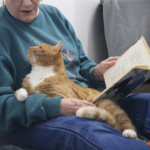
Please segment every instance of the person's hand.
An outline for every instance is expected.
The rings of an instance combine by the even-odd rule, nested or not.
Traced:
[[[110,67],[114,66],[119,57],[109,57],[109,58],[99,63],[95,68],[93,72],[93,75],[95,79],[100,81],[104,81],[104,79],[103,75]]]
[[[61,100],[60,109],[60,115],[65,116],[70,116],[68,115],[72,116],[75,116],[76,115],[76,111],[80,108],[84,106],[96,106],[94,104],[84,100],[75,99],[69,98],[71,99],[63,99]]]

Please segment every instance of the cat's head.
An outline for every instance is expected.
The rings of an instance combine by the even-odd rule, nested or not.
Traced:
[[[54,46],[46,44],[41,44],[37,46],[30,47],[30,48],[27,53],[27,57],[30,62],[32,66],[48,66],[53,65],[56,61],[60,61],[59,60],[58,58],[62,57],[62,52],[61,54],[62,47],[62,43],[61,41],[56,45]]]

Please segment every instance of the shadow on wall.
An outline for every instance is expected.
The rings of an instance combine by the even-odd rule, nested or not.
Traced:
[[[0,0],[0,8],[2,5],[2,0]]]
[[[107,58],[108,58],[108,54],[105,38],[104,28],[103,19],[103,9],[102,5],[100,5],[98,6],[92,21],[90,22],[93,24],[89,26],[92,27],[88,30],[90,31],[88,37],[88,50],[89,48],[88,54],[89,58],[93,60],[97,63],[98,63],[103,60]]]

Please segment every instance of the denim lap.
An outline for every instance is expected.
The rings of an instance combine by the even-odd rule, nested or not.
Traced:
[[[134,140],[123,137],[121,132],[101,122],[96,121],[88,119],[71,116],[63,116],[60,117],[37,123],[28,128],[21,127],[16,131],[7,135],[8,139],[12,142],[17,145],[21,145],[38,150],[150,150],[150,146],[149,146],[142,142],[138,140]],[[150,128],[149,129],[150,121],[150,94],[135,94],[127,97],[119,102],[122,108],[125,110],[136,125],[140,133],[149,138]]]
[[[140,149],[149,150],[150,148],[150,146],[149,146],[142,142],[137,140],[128,139],[122,136],[120,132],[103,123],[95,121],[88,119],[84,119],[71,116],[67,116],[63,117],[60,117],[36,124],[28,128],[21,127],[16,131],[7,135],[8,139],[13,142],[17,145],[23,145],[27,147],[39,150],[94,150],[142,150]]]
[[[138,130],[138,133],[148,138],[149,140],[150,138],[150,94],[148,93],[143,93],[145,94],[139,93],[141,94],[132,94],[128,96],[121,101],[119,102],[122,108],[126,111],[128,115],[136,126]]]

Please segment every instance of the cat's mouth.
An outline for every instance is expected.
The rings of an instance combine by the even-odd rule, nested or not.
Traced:
[[[29,57],[33,57],[34,53],[33,55],[33,52],[29,50],[27,53],[28,58]]]
[[[27,53],[27,57],[30,62],[31,63],[35,63],[36,61],[36,59],[33,52],[29,51]]]

